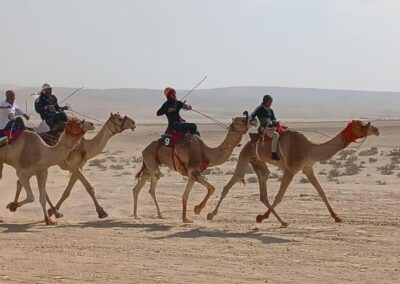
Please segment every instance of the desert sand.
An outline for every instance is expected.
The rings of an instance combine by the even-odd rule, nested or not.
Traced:
[[[126,132],[111,139],[104,152],[85,166],[84,172],[94,186],[99,202],[109,214],[108,219],[98,220],[92,201],[80,183],[59,211],[65,215],[56,226],[45,226],[38,200],[12,213],[4,208],[14,197],[16,177],[13,169],[6,165],[1,182],[0,225],[0,283],[78,283],[82,282],[105,283],[400,283],[400,191],[400,121],[374,121],[382,135],[367,139],[360,149],[352,148],[338,154],[331,160],[317,166],[316,171],[334,210],[343,218],[343,223],[334,223],[318,194],[301,174],[295,178],[277,212],[290,226],[283,229],[273,217],[257,225],[254,218],[267,209],[259,201],[257,184],[251,171],[246,175],[247,185],[235,185],[225,200],[218,215],[208,222],[205,215],[213,209],[223,186],[227,183],[234,168],[239,147],[228,162],[210,172],[207,178],[218,189],[200,216],[194,215],[193,207],[200,202],[206,191],[202,186],[196,184],[189,199],[190,215],[196,223],[184,225],[181,221],[181,197],[186,182],[182,176],[163,168],[164,177],[159,182],[157,192],[160,205],[167,219],[157,219],[156,209],[148,192],[148,184],[139,197],[139,213],[143,219],[132,219],[132,188],[135,183],[134,176],[141,166],[140,153],[147,143],[157,138],[164,129],[163,125],[139,125],[134,133]],[[311,140],[322,142],[327,138],[309,131],[317,131],[332,136],[345,126],[345,122],[303,123],[290,122],[289,127],[302,130]],[[47,191],[54,202],[59,198],[69,178],[69,174],[54,166],[50,171]],[[216,126],[203,124],[200,128],[204,140],[210,145],[217,145],[225,135],[224,131]],[[272,175],[268,184],[270,201],[278,189],[280,172],[271,166]]]

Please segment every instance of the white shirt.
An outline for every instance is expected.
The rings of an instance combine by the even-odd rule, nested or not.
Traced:
[[[6,101],[1,101],[0,104],[0,106],[4,107],[7,106],[11,106],[11,108],[4,109],[0,109],[0,129],[4,129],[7,124],[10,120],[10,116],[12,118],[17,115],[23,115],[24,113],[16,103],[14,101],[13,105],[12,105],[11,104]]]

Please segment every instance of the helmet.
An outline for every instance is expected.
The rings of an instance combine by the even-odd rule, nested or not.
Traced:
[[[176,93],[175,89],[168,87],[164,89],[164,94],[167,98],[169,95],[175,94],[176,94]]]

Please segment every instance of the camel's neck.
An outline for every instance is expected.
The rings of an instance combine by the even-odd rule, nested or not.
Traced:
[[[350,143],[345,141],[344,135],[344,131],[342,131],[333,138],[325,143],[319,144],[314,145],[313,150],[312,148],[313,159],[317,162],[323,161],[329,159],[333,156],[339,151],[347,147]]]
[[[221,144],[215,148],[211,148],[207,146],[206,147],[205,152],[205,156],[208,160],[209,164],[210,167],[222,164],[223,163],[229,158],[232,153],[234,149],[240,142],[242,138],[243,134],[239,132],[230,129],[227,134],[227,135]]]
[[[109,122],[106,122],[103,126],[101,130],[96,134],[96,136],[89,140],[84,140],[82,141],[83,145],[84,150],[85,148],[86,154],[86,158],[89,159],[94,157],[101,153],[106,146],[110,138],[114,136],[114,135],[110,129],[107,124]]]
[[[67,158],[68,155],[73,148],[78,142],[80,138],[81,137],[74,137],[67,135],[63,133],[60,138],[59,142],[55,145],[53,146],[47,147],[45,151],[48,152],[42,157],[46,157],[46,161],[50,164],[55,165],[60,163]]]

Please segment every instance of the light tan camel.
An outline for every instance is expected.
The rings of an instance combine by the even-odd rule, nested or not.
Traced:
[[[266,141],[257,143],[251,142],[247,143],[240,153],[235,171],[232,178],[223,189],[221,196],[215,209],[207,215],[207,219],[211,220],[216,216],[222,201],[236,182],[244,180],[245,169],[251,164],[258,178],[260,193],[260,200],[269,210],[263,215],[258,215],[256,221],[260,223],[264,219],[268,218],[271,212],[272,212],[284,228],[288,225],[277,214],[274,209],[281,201],[287,189],[295,174],[301,171],[305,174],[310,182],[315,188],[336,222],[341,222],[341,220],[334,211],[330,205],[326,196],[314,173],[313,168],[315,163],[329,159],[339,151],[345,148],[357,139],[366,137],[370,135],[379,135],[378,129],[369,123],[367,124],[357,120],[353,120],[347,127],[332,139],[324,143],[320,144],[314,143],[310,141],[302,134],[296,131],[289,130],[281,135],[279,142],[279,154],[281,158],[279,162],[271,160],[271,143]],[[269,204],[267,192],[267,182],[270,172],[266,163],[272,164],[283,170],[283,176],[279,190],[272,205]]]
[[[134,121],[130,118],[126,116],[122,116],[118,113],[111,113],[110,116],[96,136],[91,139],[82,138],[77,146],[69,154],[66,160],[62,161],[59,165],[61,169],[70,171],[72,174],[65,190],[55,207],[49,202],[51,207],[48,211],[49,216],[55,215],[56,218],[61,218],[63,215],[58,212],[58,211],[63,203],[69,196],[73,187],[78,179],[79,179],[92,199],[96,208],[99,218],[105,218],[109,215],[105,211],[99,204],[96,198],[94,190],[90,183],[83,174],[81,170],[88,160],[100,154],[105,147],[110,138],[128,129],[134,130],[136,126]],[[18,200],[22,187],[23,186],[18,181],[15,202]]]
[[[196,181],[203,185],[207,188],[207,193],[204,199],[201,203],[194,207],[194,213],[199,214],[206,204],[209,198],[215,190],[214,186],[207,182],[201,173],[206,169],[224,163],[232,153],[235,147],[239,145],[243,136],[247,132],[250,127],[258,125],[256,121],[249,122],[248,116],[233,118],[226,137],[222,143],[216,148],[211,148],[206,145],[199,136],[195,135],[188,136],[187,141],[181,145],[176,145],[174,154],[173,149],[159,144],[159,141],[154,141],[145,148],[142,153],[143,157],[143,164],[141,169],[136,176],[138,182],[133,189],[134,208],[133,213],[134,218],[138,218],[137,211],[137,204],[139,192],[149,178],[151,182],[150,192],[155,204],[159,218],[164,218],[157,201],[155,193],[157,183],[161,175],[159,168],[161,164],[165,165],[183,175],[188,177],[188,181],[182,199],[183,208],[182,219],[184,223],[188,223],[193,222],[186,215],[188,197],[193,185]]]
[[[35,175],[37,179],[40,196],[40,201],[43,211],[46,224],[49,225],[55,224],[47,214],[46,207],[46,184],[49,167],[58,164],[65,159],[73,148],[83,136],[87,130],[95,129],[92,123],[81,121],[76,118],[70,118],[67,123],[58,143],[53,146],[48,146],[36,133],[29,131],[23,131],[19,138],[11,144],[0,148],[0,171],[2,171],[3,163],[9,164],[16,169],[16,173],[22,185],[25,189],[27,195],[26,199],[20,202],[12,203],[8,204],[7,208],[14,212],[19,207],[34,201],[34,196],[30,184],[30,178]]]

